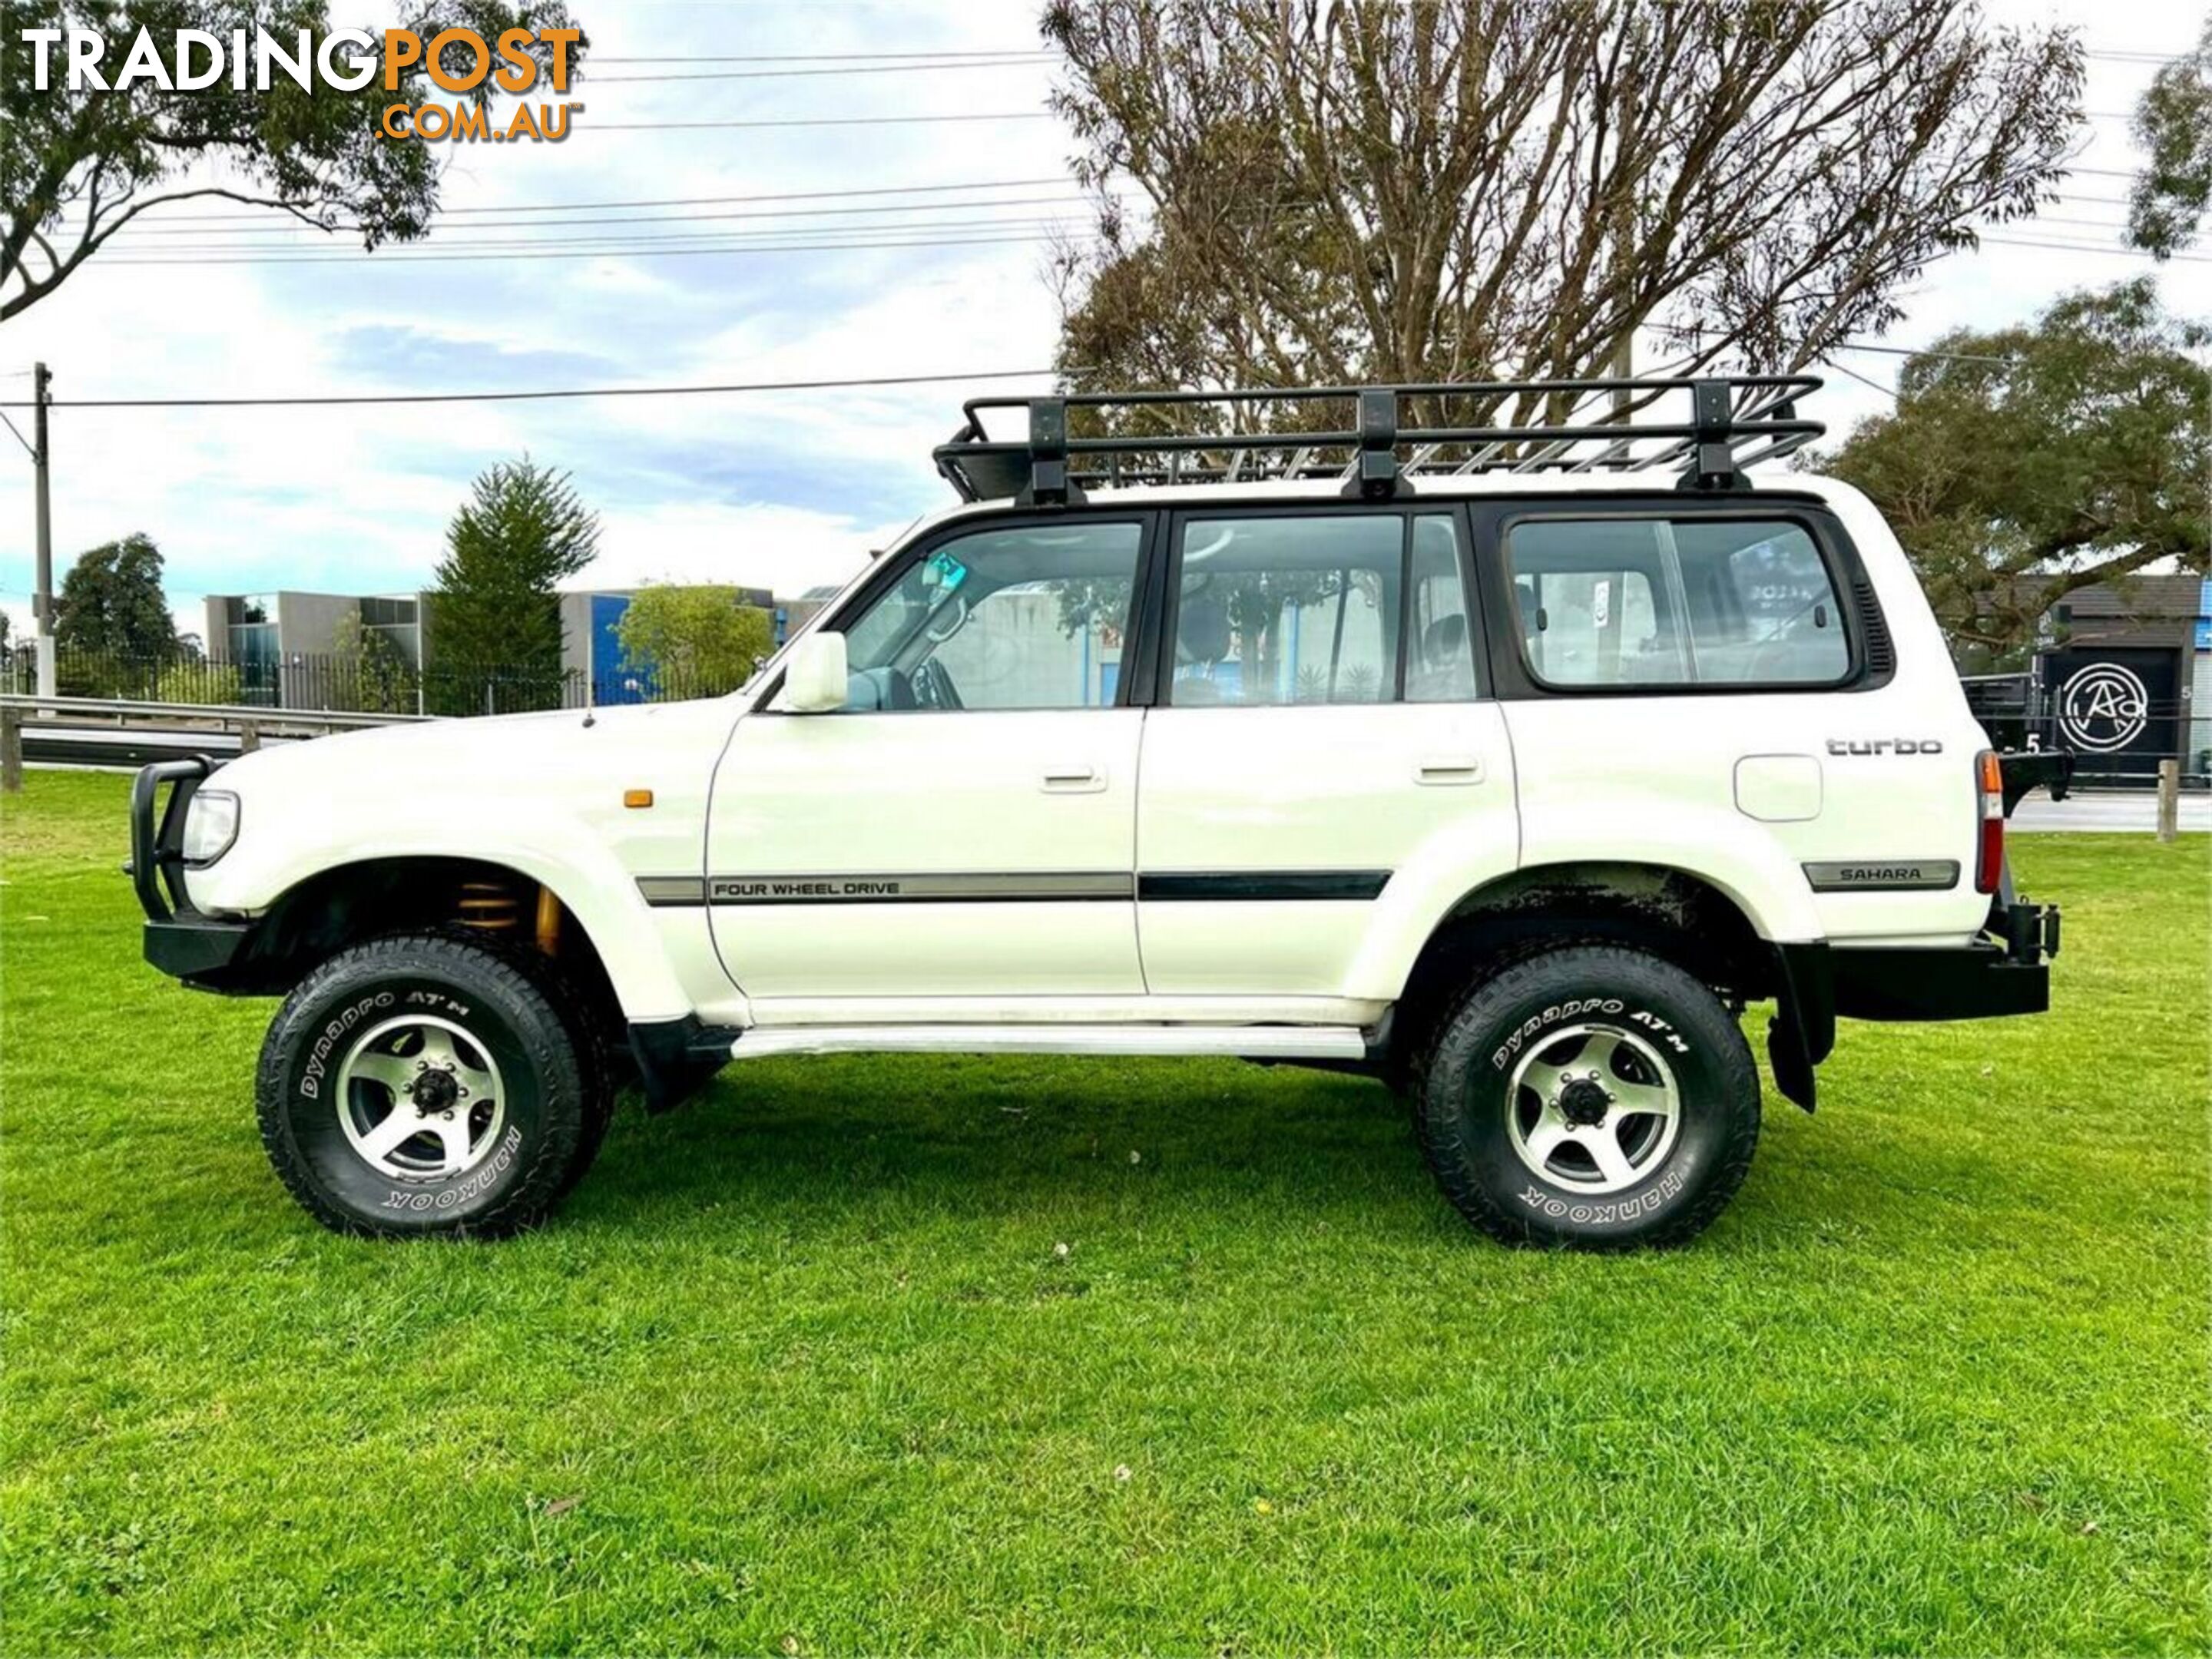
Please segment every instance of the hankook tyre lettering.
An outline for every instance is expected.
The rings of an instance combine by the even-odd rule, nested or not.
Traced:
[[[388,1236],[433,1231],[495,1237],[538,1221],[581,1170],[605,1121],[573,1032],[531,969],[497,946],[436,933],[384,938],[337,953],[289,994],[264,1042],[257,1091],[262,1137],[278,1174],[309,1212],[339,1231]]]
[[[1421,1146],[1445,1194],[1475,1225],[1505,1243],[1603,1249],[1683,1243],[1706,1227],[1741,1183],[1756,1146],[1760,1113],[1757,1072],[1740,1030],[1713,994],[1686,970],[1649,953],[1614,945],[1580,945],[1539,952],[1474,985],[1443,1019],[1419,1077],[1413,1109]]]
[[[1745,1177],[1759,1129],[1759,1077],[1738,1017],[1759,1004],[1777,1094],[1810,1110],[1840,1021],[1971,1018],[2044,1010],[2060,916],[2018,893],[2005,854],[2006,804],[2068,762],[1989,752],[1903,550],[1863,496],[1811,472],[1747,471],[1819,434],[1798,411],[1817,380],[1786,376],[1643,382],[1618,422],[1594,428],[1434,427],[1463,410],[1612,408],[1614,383],[1240,393],[1234,451],[1219,451],[1221,404],[1198,393],[976,398],[933,462],[960,498],[877,557],[744,689],[726,698],[405,726],[265,748],[231,762],[163,761],[133,785],[131,872],[150,962],[197,988],[283,1000],[261,1053],[258,1117],[276,1173],[320,1222],[356,1234],[488,1237],[544,1219],[593,1163],[622,1077],[652,1112],[675,1108],[727,1064],[823,1053],[1052,1054],[1071,1065],[1201,1054],[1364,1074],[1411,1096],[1418,1138],[1449,1202],[1500,1240],[1598,1250],[1684,1242],[1710,1224]],[[2086,744],[2127,741],[2141,688],[2094,674],[2068,682],[2069,717]]]

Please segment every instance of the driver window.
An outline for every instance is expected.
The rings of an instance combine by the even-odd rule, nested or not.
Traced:
[[[1112,706],[1115,698],[1136,580],[1142,530],[1137,523],[1070,523],[981,532],[940,544],[916,561],[846,629],[850,686],[847,708],[852,711],[1022,710]]]

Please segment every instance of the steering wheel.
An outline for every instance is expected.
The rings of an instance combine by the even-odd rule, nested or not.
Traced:
[[[933,659],[926,660],[917,666],[912,676],[913,689],[917,706],[925,708],[948,711],[963,709],[964,705],[949,673],[942,663]]]

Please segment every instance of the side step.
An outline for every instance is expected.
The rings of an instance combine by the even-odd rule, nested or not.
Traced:
[[[1370,1039],[1359,1028],[1349,1026],[1150,1024],[977,1024],[753,1027],[739,1034],[729,1049],[730,1059],[742,1060],[797,1054],[848,1053],[1057,1054],[1108,1056],[1224,1056],[1258,1060],[1313,1060],[1358,1064],[1368,1056]]]

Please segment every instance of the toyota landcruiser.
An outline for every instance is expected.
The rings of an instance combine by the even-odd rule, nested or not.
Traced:
[[[2014,892],[2005,863],[2008,775],[1974,720],[1914,573],[1876,509],[1849,486],[1775,465],[1820,431],[1796,405],[1819,381],[1802,376],[976,399],[935,460],[959,498],[876,559],[739,693],[709,700],[409,725],[144,771],[133,794],[133,866],[150,962],[195,988],[282,999],[255,1079],[260,1131],[278,1176],[319,1221],[373,1235],[501,1234],[542,1219],[593,1160],[621,1085],[665,1109],[729,1062],[836,1052],[1231,1056],[1368,1073],[1407,1094],[1419,1140],[1449,1200],[1498,1239],[1600,1248],[1679,1242],[1705,1228],[1743,1181],[1759,1130],[1761,1083],[1741,1015],[1762,1002],[1773,1088],[1808,1111],[1840,1018],[1930,1021],[2043,1011],[2059,916]]]

